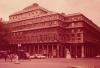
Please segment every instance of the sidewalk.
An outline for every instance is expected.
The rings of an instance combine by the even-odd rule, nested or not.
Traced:
[[[20,67],[29,68],[34,68],[32,67],[39,68],[49,68],[47,67],[52,68],[67,68],[67,66],[74,66],[80,68],[100,68],[100,59],[91,59],[87,58],[83,59],[80,58],[76,59],[72,59],[58,58],[52,58],[48,59],[32,59],[31,61],[27,60],[19,60],[19,63],[21,64],[14,64],[14,59],[13,62],[9,62],[11,61],[9,60],[8,59],[6,63],[4,59],[0,59],[0,66],[3,66],[3,68],[7,68],[5,66],[11,66],[8,68],[16,68],[16,66],[19,66],[17,68],[22,68]],[[5,63],[7,65],[4,66]]]
[[[14,63],[15,61],[15,59],[13,59],[12,62],[11,61],[10,59],[7,59],[5,62],[5,59],[0,59],[0,63],[8,63]],[[19,62],[28,62],[28,60],[19,60]]]

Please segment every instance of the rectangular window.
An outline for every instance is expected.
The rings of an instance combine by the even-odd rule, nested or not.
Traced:
[[[72,37],[75,37],[75,34],[72,34]]]
[[[70,41],[75,42],[75,38],[71,38],[73,39]]]
[[[77,33],[77,37],[81,37],[81,33]]]
[[[73,26],[71,27],[74,27],[74,23],[70,24]]]
[[[77,31],[78,33],[78,29],[74,29],[75,34]]]
[[[77,38],[77,41],[80,42],[81,40],[81,38]]]

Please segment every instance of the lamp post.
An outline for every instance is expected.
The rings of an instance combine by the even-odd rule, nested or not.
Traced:
[[[20,50],[22,40],[22,36],[21,32],[19,33],[18,34],[18,50]]]
[[[21,44],[18,44],[17,54],[20,56],[20,54]]]
[[[19,57],[16,53],[16,59],[15,64],[19,64]],[[20,50],[21,44],[18,44],[18,50]]]

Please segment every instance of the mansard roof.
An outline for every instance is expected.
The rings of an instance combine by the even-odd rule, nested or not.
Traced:
[[[81,13],[75,13],[71,14],[67,14],[66,17],[70,17],[79,16],[77,17],[81,16],[82,16],[82,17],[85,22],[86,23],[92,27],[100,32],[100,27],[98,26],[92,21],[84,15]]]
[[[36,3],[32,3],[34,4],[27,6],[29,7],[26,7],[23,9],[14,13],[9,16],[11,16],[23,13],[31,11],[36,10],[38,9],[48,13],[49,12],[53,12],[51,11],[50,11],[40,6]]]

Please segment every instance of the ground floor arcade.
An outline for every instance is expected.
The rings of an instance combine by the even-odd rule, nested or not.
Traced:
[[[11,51],[16,52],[18,50],[24,50],[28,52],[29,54],[30,52],[30,55],[36,54],[40,54],[44,55],[49,58],[65,58],[68,56],[66,55],[71,55],[72,58],[76,58],[87,57],[94,57],[99,54],[100,54],[100,50],[99,49],[100,47],[94,46],[95,45],[81,44],[67,44],[53,43],[36,43],[32,44],[13,44],[9,45],[8,49]]]

